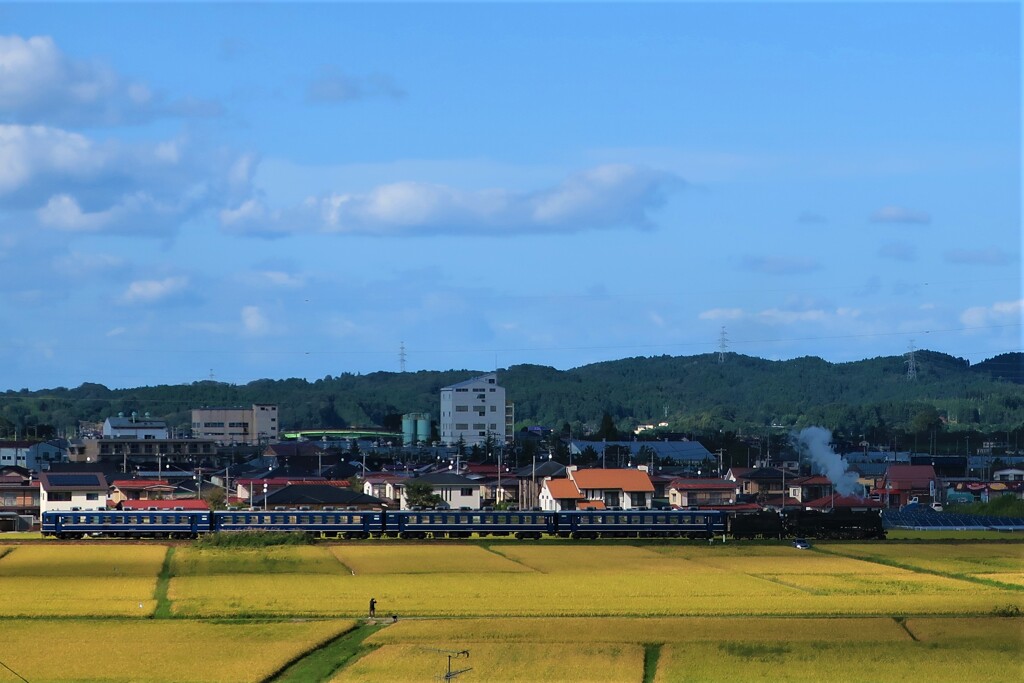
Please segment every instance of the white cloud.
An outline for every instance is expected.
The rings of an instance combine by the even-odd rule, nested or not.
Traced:
[[[138,280],[131,283],[121,298],[122,303],[129,304],[137,304],[154,303],[184,290],[188,284],[188,279],[183,276],[173,276],[158,280]]]
[[[264,314],[258,306],[248,305],[241,308],[241,316],[244,332],[249,335],[257,336],[266,334],[270,329],[270,323]]]
[[[979,328],[1016,322],[1020,323],[1024,309],[1024,298],[1013,301],[997,302],[989,306],[976,306],[964,310],[960,317],[961,323],[968,327]]]
[[[84,136],[45,126],[0,125],[0,196],[21,190],[41,179],[59,177],[68,182],[79,182],[92,177],[110,162],[111,148],[99,148]]]
[[[0,37],[0,108],[18,122],[55,123],[65,125],[114,125],[143,122],[169,116],[217,115],[221,108],[214,103],[191,100],[167,101],[143,83],[126,79],[108,66],[97,61],[76,60],[65,55],[50,36],[23,37],[13,35]]]
[[[701,312],[698,316],[698,319],[707,320],[733,320],[738,319],[744,316],[744,311],[740,308],[716,308]]]
[[[160,204],[147,194],[139,192],[133,195],[122,197],[117,203],[102,210],[91,212],[83,211],[76,200],[67,194],[52,196],[45,206],[37,212],[39,223],[43,226],[70,232],[144,232],[164,227],[169,223],[173,226],[181,214],[177,208]]]
[[[114,337],[123,335],[128,330],[124,327],[116,327],[107,331],[105,336],[110,337]]]
[[[882,207],[871,214],[870,218],[871,222],[890,223],[926,224],[931,222],[931,217],[928,212],[910,209],[903,207],[890,205]]]
[[[0,196],[7,211],[31,211],[39,226],[63,231],[170,234],[185,220],[206,209],[235,204],[251,193],[250,183],[252,158],[201,145],[185,138],[126,144],[108,140],[99,143],[85,136],[48,126],[0,125]]]
[[[568,233],[593,229],[653,227],[649,212],[663,204],[669,193],[683,186],[683,181],[669,173],[631,165],[607,165],[586,170],[570,177],[555,187],[527,193],[498,189],[469,191],[443,185],[408,181],[380,185],[364,193],[336,193],[307,199],[301,206],[286,210],[271,210],[261,199],[251,198],[219,214],[225,230],[246,234],[270,236],[311,230],[328,233],[384,235],[469,234]]]

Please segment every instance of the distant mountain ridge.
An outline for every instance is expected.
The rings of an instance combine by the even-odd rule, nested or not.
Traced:
[[[516,365],[499,371],[499,378],[515,408],[517,425],[540,424],[557,428],[569,422],[579,434],[596,428],[605,412],[625,431],[643,423],[666,422],[676,431],[756,431],[772,425],[818,424],[850,433],[884,429],[910,430],[923,412],[933,411],[951,428],[1018,430],[1024,422],[1024,353],[1003,354],[976,364],[940,352],[916,351],[916,379],[909,380],[904,356],[882,357],[836,364],[814,357],[777,361],[727,353],[720,364],[718,355],[636,357],[597,363],[563,371],[540,365]],[[316,428],[375,425],[394,428],[398,414],[425,411],[437,418],[439,388],[478,375],[482,371],[450,370],[400,373],[341,374],[310,382],[303,379],[260,379],[241,386],[208,381],[183,385],[111,390],[99,383],[41,391],[8,391],[0,395],[0,434],[11,433],[15,425],[22,435],[35,424],[67,429],[81,420],[97,421],[120,412],[148,412],[184,429],[190,425],[192,407],[278,403],[283,428]]]

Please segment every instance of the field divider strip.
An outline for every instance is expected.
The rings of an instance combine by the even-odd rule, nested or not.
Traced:
[[[7,548],[0,549],[0,560],[7,556],[12,552],[14,551],[14,548],[10,547],[5,547]]]
[[[548,572],[543,571],[524,562],[504,554],[491,545],[484,545],[483,548],[488,551],[506,560],[527,568],[532,572],[546,575]],[[515,573],[513,572],[505,572],[508,573]]]
[[[863,556],[847,554],[815,546],[813,550],[820,553],[850,559],[855,559],[918,573],[932,575],[955,580],[1008,590],[1024,592],[1024,585],[1019,585],[999,582],[995,580],[978,577],[968,574],[963,574],[925,568],[907,564],[886,558],[871,555]]]
[[[355,576],[356,574],[355,570],[341,559],[338,554],[334,549],[330,549],[329,552],[342,567],[349,572],[350,575]]]
[[[154,619],[165,619],[173,617],[172,606],[168,596],[169,583],[172,577],[171,566],[172,559],[175,551],[175,547],[171,546],[167,548],[161,569],[158,576],[154,592],[154,598],[157,604],[151,616]]]
[[[779,578],[768,575],[754,574],[744,572],[744,574],[753,578],[767,581],[771,583],[792,589],[810,595],[820,596],[827,595],[827,593],[806,588],[788,583]]]
[[[298,654],[259,683],[313,683],[330,680],[340,669],[356,661],[368,652],[377,649],[379,645],[363,645],[363,641],[377,631],[387,626],[387,624],[358,624],[341,633],[315,645],[310,649]]]
[[[906,617],[893,617],[894,622],[903,629],[914,642],[919,642],[919,640],[915,634],[910,630],[906,622]]]
[[[656,679],[657,671],[663,643],[644,643],[644,650],[643,677],[643,683],[653,683]]]

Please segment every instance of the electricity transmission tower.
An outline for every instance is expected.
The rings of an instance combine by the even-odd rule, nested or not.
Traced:
[[[724,364],[725,356],[728,344],[727,345],[728,340],[726,334],[726,327],[722,325],[719,338],[719,343],[718,364]]]
[[[907,360],[905,362],[907,368],[906,381],[912,381],[916,379],[917,373],[917,368],[915,355],[914,340],[911,339],[909,349],[906,355]]]

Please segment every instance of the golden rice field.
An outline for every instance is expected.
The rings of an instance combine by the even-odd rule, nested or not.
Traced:
[[[905,628],[892,619],[693,618],[653,619],[585,619],[429,620],[397,624],[375,634],[367,642],[380,647],[335,678],[334,682],[386,680],[388,671],[400,671],[410,680],[443,670],[448,662],[438,651],[453,648],[469,650],[469,658],[455,660],[459,666],[472,665],[482,681],[574,681],[598,678],[604,681],[638,683],[643,680],[642,647],[656,647],[660,654],[653,680],[663,683],[682,681],[817,681],[828,679],[847,681],[962,680],[1019,681],[1022,672],[1019,656],[1024,640],[1022,619],[925,618],[908,620]],[[607,648],[614,648],[616,662],[607,662]]]
[[[0,640],[4,645],[1,657],[6,665],[31,682],[84,681],[99,683],[122,681],[145,681],[151,683],[179,683],[192,682],[237,683],[263,680],[278,670],[291,659],[353,627],[355,622],[348,620],[260,623],[221,623],[185,620],[20,620],[0,619]],[[0,670],[0,681],[17,681],[7,670]]]
[[[64,547],[25,545],[4,549],[0,562],[0,582],[3,597],[0,601],[0,617],[32,616],[148,617],[155,608],[154,590],[167,549],[160,546],[146,546],[112,545],[99,547],[69,546]]]
[[[339,563],[329,548],[317,546],[274,546],[257,549],[238,548],[232,549],[222,549],[176,548],[172,561],[172,575],[177,576],[199,576],[265,574],[331,574],[348,573]]]
[[[336,546],[331,549],[334,555],[356,575],[372,574],[507,573],[530,572],[531,568],[520,565],[484,548],[475,546],[457,546],[455,553],[451,547],[428,545],[404,545],[396,547],[378,546]]]
[[[938,576],[852,557],[795,550],[784,546],[677,546],[665,551],[630,545],[500,545],[492,551],[476,545],[347,545],[329,548],[336,560],[333,566],[316,548],[301,551],[312,558],[310,571],[253,571],[259,563],[247,555],[239,556],[239,573],[229,572],[237,550],[201,550],[203,565],[217,571],[202,571],[193,555],[181,552],[181,562],[192,569],[171,579],[169,593],[175,615],[191,617],[260,616],[275,618],[289,615],[334,617],[362,613],[370,597],[376,597],[382,614],[397,613],[404,616],[557,616],[800,615],[886,615],[988,613],[1007,605],[1024,606],[1024,592],[956,577]],[[904,544],[901,556],[908,562],[931,555],[932,546]],[[993,551],[997,556],[1015,547],[996,544]],[[529,600],[507,600],[509,593],[531,596]],[[1002,566],[1013,567],[1013,557],[1001,557]]]
[[[369,636],[364,654],[316,680],[351,681],[431,680],[443,673],[448,660],[439,650],[470,650],[471,657],[452,660],[455,668],[473,667],[459,681],[648,681],[823,680],[886,682],[914,679],[1024,681],[1024,618],[998,617],[1024,608],[1024,545],[1012,543],[820,543],[807,552],[780,545],[707,544],[465,543],[422,544],[355,542],[260,549],[206,549],[109,543],[0,546],[0,638],[6,653],[0,659],[31,681],[263,681],[285,663],[364,620],[369,599],[376,598],[378,616],[399,615],[399,621]],[[167,557],[170,577],[159,578]]]
[[[633,644],[706,642],[732,639],[756,642],[805,642],[822,640],[825,633],[829,639],[853,642],[913,642],[907,631],[891,618],[799,618],[673,617],[653,619],[588,617],[584,618],[518,618],[506,619],[474,618],[455,620],[426,619],[400,622],[371,636],[366,642],[379,645],[424,644],[448,638],[452,643],[533,642],[541,634],[558,642],[578,641],[592,643],[620,642]],[[922,621],[945,621],[940,618]]]
[[[457,680],[464,681],[486,681],[508,683],[536,683],[540,681],[558,681],[573,682],[589,680],[642,682],[644,646],[620,643],[590,644],[579,641],[570,645],[563,642],[553,643],[537,640],[511,647],[508,643],[472,643],[469,657],[452,660],[452,669],[473,668]],[[411,645],[393,645],[377,649],[345,669],[332,679],[332,683],[379,683],[383,681],[424,681],[437,680],[447,672],[448,661],[443,649],[450,647],[450,642],[440,639],[431,646]]]

